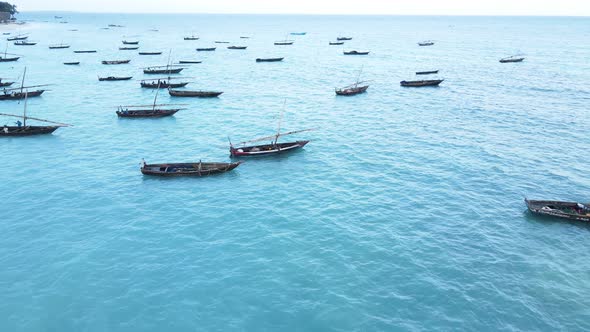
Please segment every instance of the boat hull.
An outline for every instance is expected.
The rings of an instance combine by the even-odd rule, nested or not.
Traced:
[[[362,86],[362,87],[343,89],[338,89],[334,92],[338,95],[341,96],[351,96],[361,94],[366,92],[369,86]]]
[[[236,148],[230,145],[230,157],[237,157],[260,156],[272,155],[289,152],[303,148],[310,141],[295,141],[297,142],[280,143],[276,144],[260,145]]]
[[[58,126],[28,126],[24,127],[10,126],[0,127],[0,137],[11,137],[30,136],[48,134],[52,133],[60,127]],[[7,132],[3,129],[6,128]]]
[[[164,117],[171,116],[178,112],[181,109],[161,110],[157,110],[159,109],[154,110],[150,109],[151,110],[132,110],[122,111],[120,110],[116,111],[118,117],[125,118],[159,118]]]
[[[12,62],[16,61],[21,57],[18,57],[4,58],[0,57],[0,62]]]
[[[169,177],[187,176],[200,177],[224,173],[232,170],[239,166],[242,162],[228,163],[204,163],[197,162],[193,163],[184,163],[162,164],[146,164],[141,169],[142,174],[147,175]]]
[[[193,91],[173,90],[169,90],[169,94],[172,96],[179,97],[187,97],[208,98],[212,98],[217,97],[223,93],[224,92],[210,91]]]
[[[529,211],[534,214],[547,216],[570,220],[590,222],[590,208],[583,204],[575,202],[553,201],[541,201],[524,199]]]
[[[257,57],[256,62],[279,62],[283,60],[285,58],[283,57],[279,58],[258,58]]]
[[[145,69],[143,70],[144,74],[176,74],[181,72],[184,68],[178,68],[176,69],[158,70],[153,70]]]
[[[17,92],[2,94],[0,94],[0,100],[17,100],[24,99],[26,95],[28,98],[40,96],[45,90],[35,90],[37,91],[25,92]]]
[[[133,77],[106,77],[102,78],[99,78],[99,81],[120,81],[129,80]]]
[[[161,84],[155,83],[145,83],[141,82],[140,84],[142,88],[148,88],[155,89],[159,88],[163,89],[172,88],[179,88],[188,85],[188,82],[176,83],[159,83]]]
[[[433,86],[437,86],[445,80],[424,80],[422,81],[402,81],[401,80],[400,85],[404,87],[420,87]]]

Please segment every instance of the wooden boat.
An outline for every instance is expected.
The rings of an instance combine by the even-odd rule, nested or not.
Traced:
[[[291,32],[290,35],[300,35],[298,36],[306,35],[306,32]]]
[[[161,52],[140,52],[137,54],[142,55],[160,55],[163,53]]]
[[[162,66],[148,67],[143,69],[144,74],[175,74],[179,73],[184,69],[183,67],[173,68],[173,65],[170,65],[166,66]]]
[[[352,37],[337,37],[337,41],[347,41],[352,40]]]
[[[97,51],[95,50],[77,50],[72,52],[76,53],[97,53]]]
[[[129,77],[121,77],[110,76],[106,77],[99,77],[98,80],[101,81],[118,81],[129,80],[133,77],[127,76]]]
[[[240,36],[240,39],[250,39],[250,37],[248,36]]]
[[[24,91],[24,99],[25,99],[23,112],[23,116],[10,114],[0,113],[0,115],[19,118],[23,120],[22,124],[20,120],[16,121],[16,126],[9,126],[5,125],[0,128],[0,136],[5,137],[11,137],[28,136],[46,134],[51,134],[60,127],[65,127],[71,125],[59,123],[47,120],[35,118],[27,116],[27,103],[28,95],[27,91]],[[54,124],[50,126],[35,126],[27,125],[27,119]],[[24,84],[24,77],[26,74],[26,67],[25,69],[22,84]]]
[[[416,75],[423,75],[438,74],[439,70],[434,70],[432,71],[422,71],[416,72]]]
[[[58,44],[54,45],[50,45],[49,48],[50,49],[65,49],[70,48],[70,45],[64,44]]]
[[[141,79],[140,84],[142,88],[150,88],[154,89],[161,88],[165,89],[172,88],[178,88],[186,86],[190,82],[185,82],[173,83],[169,81],[175,78],[167,77],[169,78],[162,78],[151,80],[151,82],[148,81],[150,80],[142,80]]]
[[[199,40],[199,37],[197,37],[193,35],[194,36],[184,37],[184,40],[188,41],[191,40]]]
[[[78,65],[81,63],[79,62],[65,62],[62,64],[67,65]]]
[[[35,42],[31,42],[24,40],[19,40],[21,41],[16,41],[15,40],[14,45],[19,46],[32,46],[38,44]]]
[[[434,42],[432,41],[422,41],[424,42],[419,42],[418,45],[421,46],[430,46],[434,45]]]
[[[227,49],[234,50],[243,50],[247,49],[247,46],[230,46],[226,48],[229,48]]]
[[[212,48],[198,48],[195,50],[199,52],[206,51],[214,51],[217,49],[214,47],[210,47]]]
[[[201,61],[185,60],[181,60],[180,59],[179,64],[199,64],[203,62]]]
[[[345,43],[342,41],[338,41],[340,42],[329,42],[329,45],[342,45]]]
[[[127,64],[132,60],[108,60],[110,61],[104,60],[106,61],[101,61],[102,64],[107,65],[114,65],[123,64]]]
[[[367,51],[359,51],[354,50],[350,51],[344,51],[343,54],[346,55],[367,55],[371,52]]]
[[[9,37],[5,40],[10,41],[15,41],[24,40],[28,39],[28,36],[24,35],[18,35],[16,36]]]
[[[445,80],[426,80],[406,81],[405,80],[400,82],[400,85],[406,87],[418,87],[433,86],[437,86]]]
[[[163,176],[205,176],[223,173],[233,170],[241,164],[241,162],[225,163],[198,162],[188,163],[177,163],[155,164],[147,164],[143,161],[141,169],[142,174],[146,175]]]
[[[3,94],[0,94],[0,100],[19,100],[21,99],[40,96],[46,90],[36,90],[28,92],[23,89],[31,88],[29,87],[18,87],[20,88],[6,89],[3,90]],[[22,91],[17,91],[17,90],[21,90]]]
[[[292,40],[285,40],[281,41],[276,41],[275,40],[274,45],[286,46],[284,45],[293,45],[294,43],[294,41]]]
[[[511,56],[513,57],[504,58],[499,60],[500,63],[513,63],[520,62],[524,61],[525,58],[523,57]]]
[[[180,97],[191,97],[206,98],[210,98],[217,97],[223,93],[224,92],[210,91],[202,91],[200,90],[196,91],[186,90],[176,90],[168,89],[168,91],[171,96]]]
[[[213,43],[220,44],[228,44],[231,42],[225,41],[216,41]]]
[[[555,217],[564,219],[589,222],[590,220],[590,207],[586,204],[575,202],[558,201],[536,200],[529,200],[525,198],[525,202],[529,211],[535,214]]]
[[[109,24],[108,27],[125,27],[123,25],[111,24]]]
[[[277,132],[275,135],[256,139],[249,141],[239,143],[238,147],[236,147],[230,142],[230,157],[262,156],[269,155],[278,154],[293,151],[302,148],[309,143],[309,140],[296,141],[292,142],[278,143],[280,137],[313,130],[314,129],[309,129],[289,132],[285,133],[281,133],[282,112],[279,122]],[[270,144],[256,145],[249,145],[250,143],[272,140]]]
[[[119,50],[135,50],[139,49],[139,47],[119,47]]]
[[[7,57],[6,54],[4,56],[0,56],[0,62],[11,62],[16,61],[21,57]]]
[[[362,67],[361,70],[358,75],[357,79],[355,83],[348,86],[342,88],[336,89],[335,90],[336,95],[343,96],[351,96],[359,94],[366,92],[369,87],[369,85],[363,85],[364,81],[360,81],[360,77],[362,72]]]
[[[283,60],[284,58],[285,57],[282,57],[278,58],[258,58],[257,57],[256,62],[279,62]]]
[[[175,109],[165,109],[159,108],[159,105],[156,105],[156,107],[148,109],[134,109],[133,106],[120,106],[116,112],[118,117],[127,118],[159,118],[164,117],[171,116],[178,112],[181,108]]]
[[[2,80],[0,77],[0,87],[6,87],[10,86],[15,82],[2,82]]]
[[[139,43],[139,41],[128,41],[124,40],[123,39],[122,44],[127,45],[138,45]]]

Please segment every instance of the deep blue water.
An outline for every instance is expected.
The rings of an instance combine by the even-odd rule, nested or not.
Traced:
[[[58,24],[51,13],[27,13],[20,18],[35,20],[20,29],[40,44],[30,47],[9,46],[8,52],[25,55],[17,62],[0,64],[0,77],[18,79],[27,65],[27,84],[53,84],[42,97],[28,100],[29,115],[74,124],[47,136],[0,140],[4,168],[0,174],[0,331],[267,331],[590,330],[590,226],[530,216],[522,198],[590,201],[588,104],[590,100],[590,19],[584,18],[399,17],[164,15],[119,15],[61,14],[70,24]],[[292,138],[313,140],[303,151],[284,156],[249,160],[231,173],[207,178],[158,179],[141,176],[138,165],[142,157],[149,162],[229,161],[227,137],[239,141],[273,134],[285,99],[284,130],[319,128]],[[166,64],[170,49],[172,60],[203,60],[182,72],[193,82],[187,88],[225,91],[217,100],[176,100],[161,92],[158,101],[187,103],[187,108],[169,119],[128,121],[115,117],[116,104],[151,104],[155,92],[140,88],[141,67]],[[445,80],[439,88],[411,89],[399,87],[399,81],[413,78],[414,71],[436,69]],[[368,93],[350,98],[335,97],[333,88],[353,83],[362,67],[362,79],[372,80]],[[117,50],[122,39],[140,39],[141,50],[165,52],[161,56],[147,57]],[[355,37],[344,47],[371,50],[367,57],[342,56],[343,47],[327,45],[340,34]],[[249,45],[247,51],[229,51],[222,43],[214,53],[197,53],[194,48],[212,46],[214,39]],[[298,31],[307,31],[292,46],[276,47],[272,42]],[[133,82],[97,82],[96,75],[134,75]],[[526,54],[524,63],[500,64],[497,59],[517,53]],[[2,101],[0,112],[21,113],[23,103]],[[284,56],[285,62],[256,64],[255,57]],[[131,59],[130,65],[102,66],[100,60]],[[65,50],[48,50],[47,45],[64,41],[73,47]],[[417,47],[417,41],[435,39],[435,47]],[[73,54],[74,49],[98,49],[97,54]],[[190,42],[181,38],[194,32],[202,40]],[[112,22],[126,27],[100,30]],[[61,65],[73,60],[82,61],[79,67]]]

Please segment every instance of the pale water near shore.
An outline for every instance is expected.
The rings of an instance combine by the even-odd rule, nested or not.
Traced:
[[[590,330],[589,225],[532,217],[525,211],[524,196],[539,199],[590,200],[588,104],[590,100],[590,19],[583,18],[394,17],[57,14],[70,23],[58,24],[51,13],[21,14],[21,18],[34,20],[21,28],[40,44],[30,47],[9,46],[8,52],[25,56],[16,63],[0,63],[0,77],[18,79],[27,65],[27,84],[54,84],[39,98],[29,99],[29,115],[74,124],[49,136],[0,140],[4,169],[0,174],[0,290],[0,331],[225,331],[560,330]],[[231,173],[207,178],[154,179],[142,176],[137,165],[142,157],[149,162],[228,161],[227,136],[237,141],[273,134],[284,97],[288,99],[283,130],[320,128],[292,138],[313,140],[303,151],[279,157],[249,160]],[[203,60],[182,72],[193,81],[187,88],[225,91],[219,99],[178,101],[161,92],[159,101],[188,103],[188,108],[167,119],[130,121],[116,118],[116,104],[151,104],[155,92],[139,88],[142,66],[166,64],[169,49],[173,60]],[[414,78],[413,71],[439,69],[444,82],[439,88],[405,89],[398,86],[401,80]],[[362,79],[372,80],[368,93],[350,98],[335,97],[333,89],[353,82],[362,66]],[[343,47],[327,45],[340,34],[353,36],[344,49],[368,49],[372,53],[365,57],[342,56]],[[162,50],[162,56],[150,57],[117,50],[123,39],[140,39],[140,51]],[[220,43],[215,53],[197,53],[194,48],[212,46],[216,39],[249,46],[246,51],[229,51]],[[98,82],[97,75],[134,75],[133,82]],[[521,64],[499,64],[499,58],[523,51],[527,59]],[[277,47],[272,42],[303,30],[293,46]],[[20,113],[23,103],[1,101],[0,112]],[[256,64],[254,58],[284,56],[284,62]],[[132,59],[129,65],[103,66],[101,60]],[[49,51],[47,44],[70,43],[71,49]],[[433,47],[417,47],[417,41],[435,39]],[[97,54],[73,54],[78,49],[98,49]],[[61,65],[65,61],[82,61],[79,67]],[[201,37],[199,41],[182,40],[193,33]],[[126,27],[102,30],[109,23]]]

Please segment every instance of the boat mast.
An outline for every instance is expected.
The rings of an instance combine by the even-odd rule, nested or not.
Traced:
[[[355,87],[358,87],[358,85],[360,82],[360,77],[362,73],[363,67],[362,65],[361,68],[357,77],[356,84],[355,82]]]
[[[276,145],[280,136],[281,124],[283,119],[286,103],[286,99],[285,97],[284,102],[283,108],[282,110],[279,119],[277,132],[274,143]]]
[[[23,117],[23,126],[26,127],[26,122],[27,118],[26,113],[27,107],[28,91],[25,94],[24,106]]]
[[[21,89],[20,93],[22,94],[23,90],[25,77],[27,69],[27,67],[25,67],[24,70],[23,76],[21,84]]]

